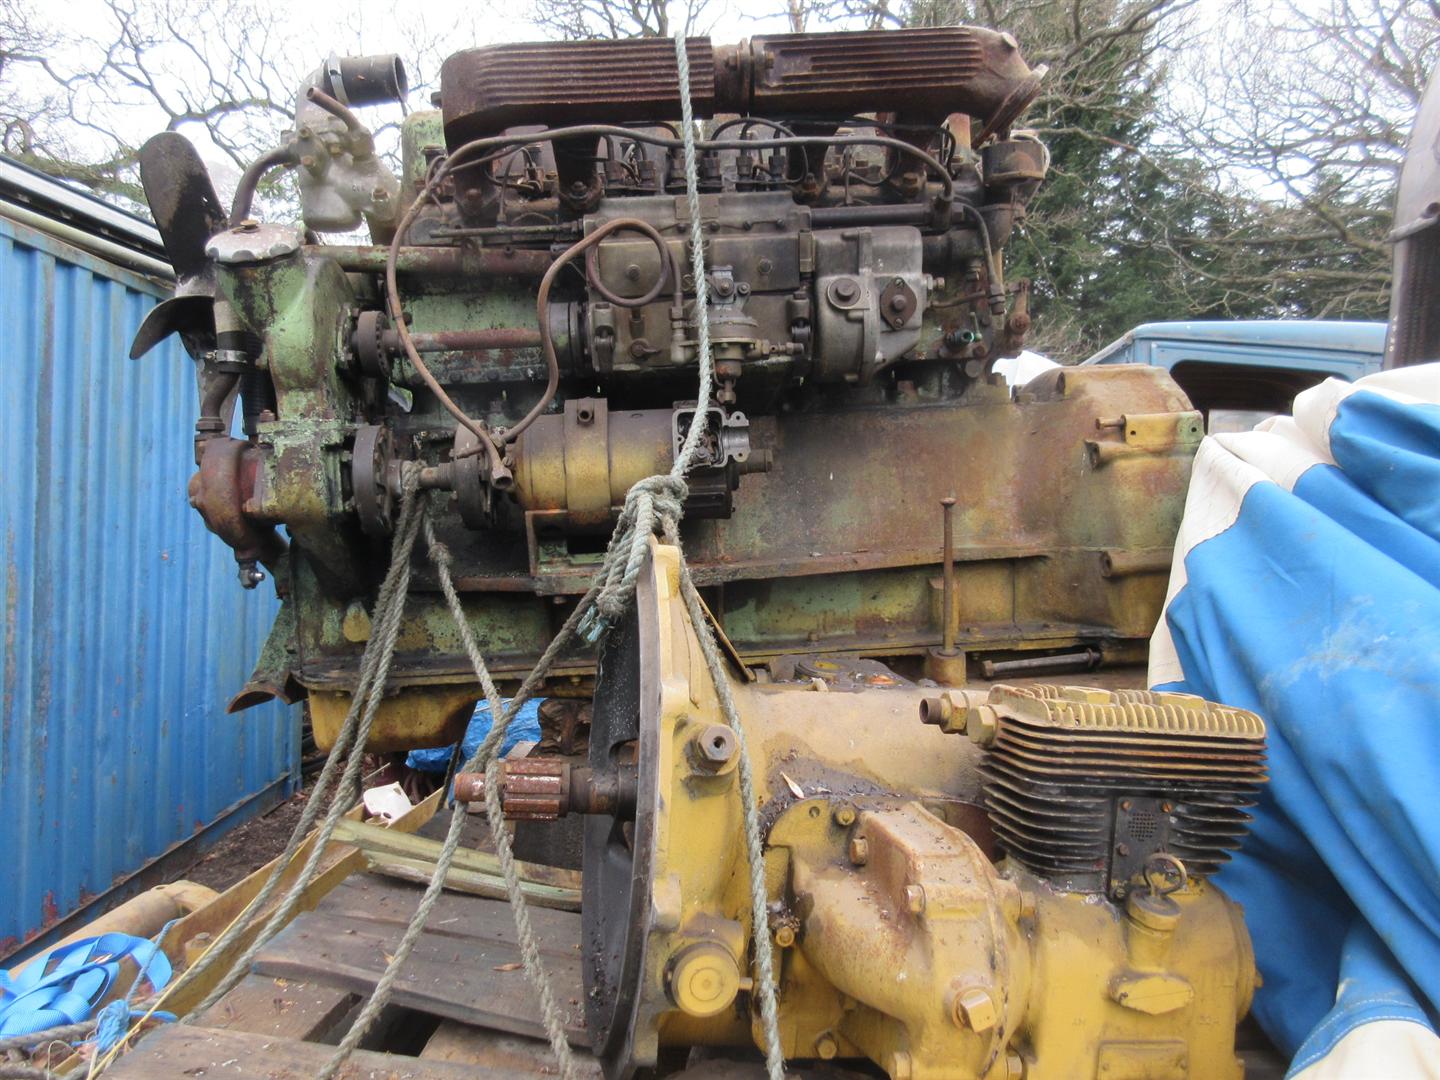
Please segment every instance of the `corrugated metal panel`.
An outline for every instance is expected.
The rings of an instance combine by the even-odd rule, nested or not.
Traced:
[[[275,705],[228,717],[223,706],[247,677],[277,610],[268,587],[247,593],[237,586],[233,555],[203,525],[186,500],[196,402],[193,366],[176,339],[137,362],[127,358],[130,339],[160,292],[151,282],[0,218],[0,521],[4,550],[3,710],[0,714],[0,832],[4,882],[0,887],[0,956],[253,796],[298,773],[298,733],[293,711]]]

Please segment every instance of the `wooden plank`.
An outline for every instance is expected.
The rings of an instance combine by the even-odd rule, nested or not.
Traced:
[[[428,925],[396,980],[392,1002],[433,1015],[525,1036],[542,1037],[538,997],[521,967],[511,912],[506,903],[442,894]],[[342,987],[368,995],[384,971],[410,921],[420,890],[364,876],[361,882],[342,887],[315,912],[299,917],[256,956],[253,970],[260,974]],[[583,1021],[579,915],[537,908],[533,913],[542,956],[558,1003],[567,1014],[567,1030],[574,1044],[588,1047],[589,1037]]]
[[[373,872],[415,884],[427,885],[434,875],[435,863],[378,853],[365,852],[368,865]],[[503,878],[452,866],[447,871],[444,883],[446,889],[488,899],[505,900],[508,894]],[[577,888],[555,888],[521,880],[521,891],[532,906],[575,912],[581,909],[581,890]]]
[[[318,906],[317,911],[328,917],[348,916],[408,926],[423,890],[420,886],[383,877],[372,872],[353,875],[335,888]],[[507,902],[442,892],[432,912],[427,928],[433,931],[468,934],[513,942],[513,916]],[[573,913],[531,906],[529,910],[533,927],[542,944],[573,948],[578,953],[580,943],[579,918]]]
[[[420,1054],[420,1059],[462,1063],[500,1070],[521,1078],[553,1078],[557,1068],[553,1054],[548,1042],[500,1033],[443,1019]],[[598,1080],[603,1075],[599,1063],[587,1052],[577,1048],[574,1059],[576,1075],[584,1080]]]
[[[220,1030],[183,1025],[167,1025],[146,1036],[142,1042],[108,1069],[105,1075],[113,1080],[193,1080],[197,1077],[222,1077],[226,1080],[309,1080],[319,1073],[334,1052],[333,1046],[244,1032]],[[513,1074],[505,1070],[368,1051],[355,1051],[342,1075],[370,1080],[503,1080]]]
[[[371,855],[381,854],[402,859],[433,863],[438,860],[443,845],[440,841],[417,835],[398,834],[373,824],[343,821],[336,824],[335,839],[356,845]],[[517,860],[514,865],[522,881],[578,892],[581,886],[581,872]],[[461,848],[454,853],[452,868],[493,876],[499,881],[501,872],[498,856],[490,852]]]
[[[199,1026],[217,1029],[243,1031],[270,1036],[317,1041],[323,1041],[337,1029],[360,1001],[359,996],[344,988],[249,974],[198,1019]]]

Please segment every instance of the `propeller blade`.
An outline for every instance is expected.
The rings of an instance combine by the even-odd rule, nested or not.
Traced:
[[[208,276],[209,265],[204,252],[208,239],[226,227],[226,217],[207,170],[193,144],[179,132],[162,132],[149,139],[141,148],[138,158],[142,185],[157,228],[161,235],[169,258],[179,280]]]

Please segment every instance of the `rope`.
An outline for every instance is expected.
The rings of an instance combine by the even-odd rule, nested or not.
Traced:
[[[319,833],[297,878],[253,940],[187,1020],[208,1009],[244,977],[255,955],[289,920],[304,895],[338,821],[350,805],[358,783],[365,746],[373,720],[384,693],[408,591],[412,554],[422,521],[418,470],[407,470],[402,477],[402,509],[392,549],[392,560],[378,595],[371,636],[362,655],[356,691],[343,726],[311,798],[312,804],[335,769],[336,763],[345,757],[344,768]],[[288,859],[278,866],[266,888],[276,885]],[[237,936],[245,928],[233,926],[226,932]],[[288,848],[299,845],[293,836]]]
[[[678,532],[679,515],[664,520],[664,539],[680,551],[682,595],[727,725],[735,732],[738,751],[738,772],[751,894],[752,935],[758,977],[754,988],[759,996],[768,1080],[786,1080],[779,1031],[772,944],[769,934],[762,843],[752,767],[744,728],[740,721],[722,659],[684,556]],[[710,400],[714,374],[708,323],[708,283],[705,271],[703,232],[699,201],[694,122],[690,90],[690,70],[683,28],[674,37],[681,103],[687,202],[691,229],[692,272],[696,287],[695,313],[698,328],[700,384],[696,414],[671,474],[682,475],[699,449],[699,441],[704,426],[702,412]]]
[[[339,819],[347,807],[359,775],[365,742],[387,680],[408,589],[412,552],[421,522],[417,510],[418,472],[406,476],[402,489],[402,507],[390,565],[377,596],[373,634],[362,655],[359,676],[351,707],[307,803],[270,877],[255,896],[196,961],[157,998],[147,1013],[136,1021],[120,1042],[110,1048],[92,1069],[92,1075],[102,1072],[150,1015],[170,995],[191,984],[223,957],[237,940],[249,930],[276,890],[294,855],[310,833],[328,791],[335,785],[331,804],[305,864],[267,922],[202,1002],[184,1018],[187,1022],[202,1014],[242,979],[259,949],[283,926],[300,901]]]
[[[53,1027],[31,1033],[8,1036],[0,1038],[0,1053],[18,1049],[24,1049],[39,1044],[62,1041],[67,1043],[82,1039],[89,1035],[96,1029],[98,1021],[94,1018],[79,1022]]]
[[[539,994],[545,1030],[564,1080],[575,1080],[574,1062],[565,1028],[565,1019],[559,1008],[543,964],[514,862],[511,838],[502,813],[498,750],[505,732],[521,705],[532,695],[551,663],[573,636],[578,617],[572,615],[506,709],[467,620],[451,574],[451,556],[447,547],[437,539],[432,521],[422,505],[419,515],[430,559],[436,568],[443,594],[496,721],[464,769],[468,771],[483,768],[486,774],[486,810],[516,928],[524,969]],[[403,965],[420,938],[429,917],[440,896],[459,844],[466,817],[465,804],[455,805],[435,870],[406,930],[364,1007],[321,1072],[317,1080],[333,1080],[385,1007]],[[419,464],[411,462],[401,468],[418,482]]]

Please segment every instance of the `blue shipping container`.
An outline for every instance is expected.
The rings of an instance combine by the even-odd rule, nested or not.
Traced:
[[[0,958],[43,936],[68,917],[87,918],[147,880],[141,870],[188,840],[192,845],[289,794],[298,775],[299,738],[296,711],[274,704],[229,717],[224,706],[247,678],[278,608],[268,584],[251,593],[239,588],[233,555],[187,504],[196,398],[193,365],[175,337],[137,362],[128,358],[129,344],[144,315],[165,292],[156,283],[9,220],[0,219],[0,533],[5,551],[0,603],[4,613],[3,709],[0,713]]]

